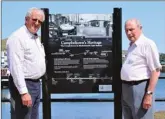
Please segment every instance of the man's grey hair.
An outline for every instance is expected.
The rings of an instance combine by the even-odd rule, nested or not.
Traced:
[[[142,26],[139,20],[135,18],[131,18],[133,19],[129,19],[125,22],[125,26],[128,22],[135,22],[139,28],[142,28]]]
[[[45,15],[42,9],[34,7],[33,7],[29,9],[26,14],[26,17],[30,17],[33,11],[36,10],[41,13],[43,17],[43,22],[45,19]]]

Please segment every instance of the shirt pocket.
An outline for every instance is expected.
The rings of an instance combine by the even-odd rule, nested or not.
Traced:
[[[127,62],[126,63],[130,65],[132,65],[137,62],[138,62],[140,58],[139,57],[138,55],[133,53],[134,54],[130,54],[127,58]]]

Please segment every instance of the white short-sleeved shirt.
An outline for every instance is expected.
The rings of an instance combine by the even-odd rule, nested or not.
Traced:
[[[25,78],[37,79],[44,75],[46,71],[45,56],[44,48],[41,43],[39,37],[38,37],[34,35],[29,32],[25,25],[24,25],[16,31],[8,38],[7,43],[7,54],[8,58],[9,70],[13,78],[13,80],[20,94],[27,93],[27,89],[25,81]]]
[[[155,43],[151,40],[146,37],[142,34],[137,41],[130,46],[127,52],[127,54],[121,70],[121,79],[127,81],[136,81],[145,79],[149,79],[151,75],[151,72],[157,69],[157,68],[161,68],[161,65],[159,59],[159,53]]]

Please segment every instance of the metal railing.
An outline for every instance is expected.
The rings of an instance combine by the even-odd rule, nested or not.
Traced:
[[[76,99],[78,98],[74,99],[69,99],[71,98],[67,99],[69,98],[63,99],[59,99],[51,98],[51,102],[112,102],[115,100],[112,98],[106,99],[98,98],[96,99],[90,98],[84,99],[86,98],[82,99]],[[8,76],[2,76],[1,79],[1,87],[2,91],[4,87],[6,89],[8,86]],[[158,102],[165,102],[165,97],[163,98],[156,98],[155,101]],[[5,102],[10,102],[10,99],[4,98],[1,97],[1,101],[2,103]],[[159,77],[160,80],[165,80],[165,77]],[[40,99],[41,102],[43,102],[43,99]]]

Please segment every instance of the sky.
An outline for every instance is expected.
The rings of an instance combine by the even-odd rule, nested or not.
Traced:
[[[49,9],[49,13],[54,14],[58,13],[67,14],[72,14],[76,13],[85,14],[112,14],[114,8],[122,8],[122,48],[123,50],[127,50],[129,43],[129,42],[125,34],[124,28],[124,24],[126,20],[131,18],[135,18],[139,19],[143,27],[143,33],[149,38],[153,40],[156,44],[160,53],[165,53],[165,2],[161,1],[155,2],[157,1],[148,2],[138,1],[134,2],[128,1],[116,1],[118,2],[112,1],[89,1],[91,2],[83,1],[67,1],[69,2],[63,1],[11,1],[3,1],[1,5],[1,39],[5,39],[6,38],[14,31],[23,25],[24,23],[25,16],[28,9],[32,7],[47,8]]]

